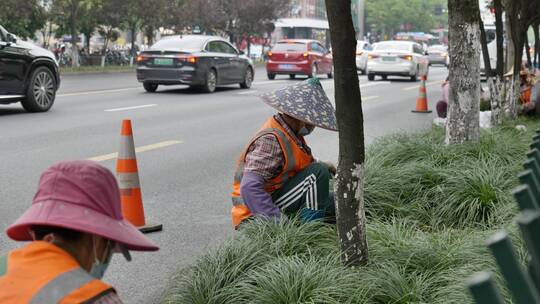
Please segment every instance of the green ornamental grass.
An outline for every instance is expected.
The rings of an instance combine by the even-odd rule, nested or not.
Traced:
[[[368,148],[365,166],[365,202],[370,261],[367,266],[356,269],[345,268],[340,264],[339,247],[335,227],[317,222],[302,224],[296,219],[272,221],[254,221],[243,225],[235,237],[199,258],[192,266],[178,271],[171,279],[170,286],[162,299],[163,303],[223,304],[228,303],[272,304],[301,303],[360,303],[364,304],[411,303],[472,303],[464,282],[465,278],[478,270],[490,270],[495,273],[502,293],[507,302],[511,300],[485,243],[486,238],[497,230],[503,228],[509,231],[519,257],[525,262],[526,253],[517,228],[512,221],[518,211],[509,192],[517,184],[517,178],[534,131],[539,124],[533,120],[521,119],[492,130],[482,131],[480,143],[449,146],[443,145],[444,131],[439,128],[416,134],[399,134],[381,139]],[[515,129],[515,123],[525,124],[528,129],[525,133]]]

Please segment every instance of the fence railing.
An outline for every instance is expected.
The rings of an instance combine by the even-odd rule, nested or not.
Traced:
[[[523,165],[525,169],[518,176],[520,183],[512,192],[520,210],[517,220],[521,234],[528,251],[527,266],[523,267],[517,255],[507,232],[501,231],[496,233],[488,239],[487,246],[494,257],[514,302],[518,304],[533,304],[540,303],[540,170],[540,129],[538,129],[530,146],[531,150],[527,154],[527,158]],[[502,304],[504,301],[496,284],[493,275],[489,272],[479,272],[468,279],[467,284],[476,304]]]

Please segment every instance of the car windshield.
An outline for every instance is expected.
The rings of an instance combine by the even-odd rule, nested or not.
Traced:
[[[375,45],[374,50],[393,50],[406,51],[410,51],[412,45],[404,43],[383,42]]]
[[[154,44],[151,48],[153,50],[162,50],[166,49],[169,50],[174,49],[172,50],[195,51],[202,51],[205,40],[199,38],[187,37],[183,38],[169,38],[163,39]]]
[[[443,46],[431,46],[433,47],[429,47],[428,50],[429,51],[446,51],[446,48]]]
[[[305,52],[307,49],[307,44],[299,42],[279,42],[273,47],[272,51],[275,52]]]

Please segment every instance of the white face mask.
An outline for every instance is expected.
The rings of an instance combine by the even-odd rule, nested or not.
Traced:
[[[102,263],[97,257],[96,247],[96,240],[94,235],[93,237],[93,244],[94,256],[95,260],[89,273],[92,276],[97,279],[102,279],[110,263],[110,262],[112,255],[112,250],[108,250],[111,252],[107,252],[108,248],[105,250],[105,254],[109,254],[108,255]],[[110,246],[110,242],[108,239],[107,247]]]

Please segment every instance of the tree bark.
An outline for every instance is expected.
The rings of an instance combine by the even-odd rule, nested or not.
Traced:
[[[479,142],[479,102],[480,98],[479,39],[480,33],[479,24],[480,14],[477,0],[448,0],[449,16],[449,52],[451,56],[449,71],[449,79],[450,85],[449,96],[448,117],[445,142],[449,144],[458,144],[466,142]]]
[[[339,130],[339,162],[335,185],[336,195],[336,206],[338,235],[340,243],[342,261],[346,266],[353,267],[364,265],[368,262],[368,248],[365,225],[366,226],[363,197],[364,167],[364,160],[365,156],[362,105],[358,77],[355,64],[355,54],[356,46],[355,33],[352,21],[350,0],[325,0],[330,29],[330,34],[333,47],[333,52],[335,76],[335,95],[336,113]]]

